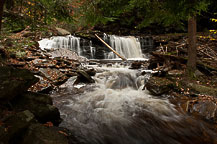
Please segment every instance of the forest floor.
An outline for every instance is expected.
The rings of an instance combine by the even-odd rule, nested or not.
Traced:
[[[166,83],[171,82],[172,84],[172,90],[170,94],[176,98],[170,100],[176,104],[176,105],[180,105],[181,111],[185,111],[197,117],[199,117],[214,124],[214,128],[217,132],[217,110],[216,112],[217,104],[217,40],[213,38],[206,34],[198,33],[197,40],[197,70],[194,75],[190,77],[186,73],[187,65],[187,49],[188,45],[187,38],[186,34],[174,34],[160,35],[154,36],[155,42],[159,44],[157,51],[153,52],[151,57],[149,68],[163,72],[157,75],[158,76],[165,79]],[[159,79],[160,84],[163,79]],[[156,78],[153,80],[158,81],[158,79]]]

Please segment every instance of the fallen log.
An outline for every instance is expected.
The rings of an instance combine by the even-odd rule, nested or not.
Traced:
[[[181,63],[182,64],[187,64],[188,58],[184,57],[176,56],[174,55],[164,54],[156,52],[152,52],[151,54],[158,59],[159,59],[160,62],[164,62],[163,61],[165,62],[169,60],[172,61],[177,61]],[[197,68],[201,71],[207,74],[208,75],[214,75],[210,72],[214,71],[217,72],[217,69],[201,62],[202,61],[197,61]]]
[[[124,61],[127,61],[127,59],[123,57],[118,53],[110,46],[96,34],[94,35],[103,43],[113,52]]]

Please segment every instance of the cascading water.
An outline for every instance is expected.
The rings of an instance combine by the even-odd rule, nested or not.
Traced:
[[[114,47],[114,50],[118,52],[118,53],[126,58],[143,58],[141,47],[139,40],[139,39],[136,38],[132,36],[121,37],[113,35],[111,35],[109,36],[110,42],[110,44],[113,49]],[[110,59],[119,58],[112,52],[110,52],[108,55],[108,59]]]
[[[61,125],[71,130],[75,136],[79,138],[80,143],[85,144],[203,144],[207,141],[202,139],[202,133],[211,133],[204,130],[204,125],[192,119],[185,115],[180,113],[175,109],[174,105],[169,102],[167,98],[159,98],[151,96],[148,91],[142,89],[146,79],[151,75],[139,76],[139,71],[131,70],[124,68],[110,68],[102,67],[100,68],[95,68],[98,72],[94,78],[97,83],[90,85],[73,85],[75,78],[74,76],[64,84],[59,91],[53,93],[52,96],[55,104],[60,110],[63,121]],[[213,137],[209,137],[211,142]],[[213,134],[214,137],[217,135]]]
[[[49,39],[43,39],[40,41],[39,42],[40,48],[44,50],[49,50],[66,49],[71,50],[71,51],[76,53],[80,56],[84,56],[88,58],[94,58],[95,51],[95,47],[92,46],[92,42],[88,40],[82,39],[81,38],[70,35],[66,36],[56,36],[52,37]],[[86,53],[90,53],[89,55]]]
[[[80,54],[81,53],[80,42],[80,38],[73,36],[70,35],[66,36],[56,36],[52,37],[49,39],[44,39],[40,41],[39,42],[40,47],[43,49],[49,49],[47,50],[54,49],[65,48],[70,50],[75,51]]]
[[[49,39],[42,39],[39,43],[41,49],[46,50],[47,50],[68,49],[76,53],[80,56],[83,56],[89,59],[98,59],[96,58],[105,59],[116,59],[117,57],[116,55],[107,48],[105,47],[100,47],[94,44],[92,44],[92,41],[84,39],[70,35],[67,36],[56,36],[52,37]],[[126,36],[122,37],[113,35],[108,35],[104,34],[104,38],[103,36],[104,41],[108,43],[115,50],[121,55],[126,58],[133,58],[137,59],[144,58],[144,53],[142,55],[142,52],[147,53],[151,51],[151,47],[153,46],[153,40],[149,38],[138,38],[131,36]]]

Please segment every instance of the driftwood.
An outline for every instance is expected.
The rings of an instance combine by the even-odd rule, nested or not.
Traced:
[[[96,34],[94,35],[103,43],[113,52],[124,61],[127,61],[127,59],[123,57],[118,53],[110,46],[104,41]]]
[[[165,62],[169,60],[172,61],[177,61],[182,64],[186,64],[188,60],[188,58],[178,56],[166,54],[164,54],[156,52],[152,52],[151,54],[162,62],[164,61]],[[216,71],[217,73],[217,69],[213,67],[207,65],[199,61],[196,64],[197,68],[205,73],[209,75],[209,74],[212,75],[211,71]]]

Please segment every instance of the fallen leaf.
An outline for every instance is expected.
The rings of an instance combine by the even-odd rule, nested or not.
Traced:
[[[53,123],[52,122],[48,122],[45,124],[44,125],[48,127],[52,127],[53,125]]]
[[[59,133],[64,135],[67,136],[68,136],[68,134],[62,131],[58,131]]]

